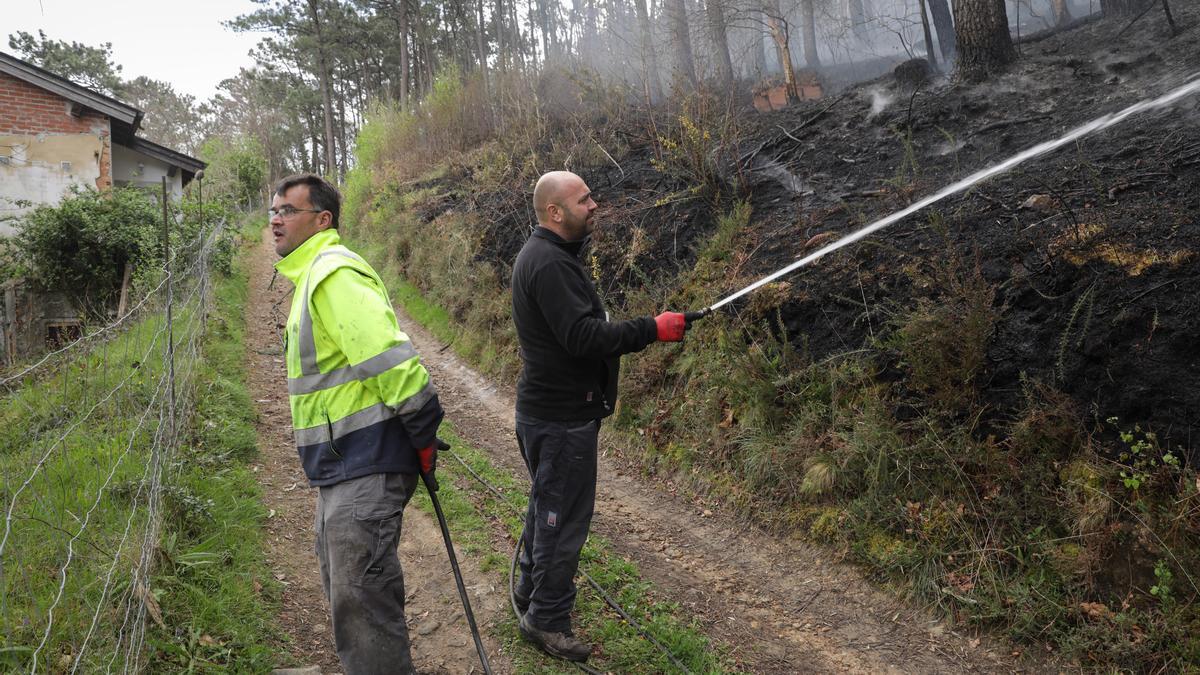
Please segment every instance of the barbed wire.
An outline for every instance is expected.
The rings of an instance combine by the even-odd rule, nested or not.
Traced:
[[[14,375],[0,379],[0,405],[15,406],[2,420],[26,413],[27,435],[0,437],[1,494],[6,497],[3,533],[0,537],[0,619],[9,655],[23,658],[29,671],[83,672],[98,669],[140,672],[145,666],[148,618],[162,624],[151,586],[163,524],[164,505],[178,449],[191,423],[196,399],[194,390],[211,301],[210,273],[225,226],[222,222],[177,246],[178,258],[163,265],[163,276],[130,309],[106,325],[48,353]],[[128,514],[115,520],[104,517],[114,495],[121,495]],[[138,458],[145,458],[145,468],[131,472]],[[39,578],[38,567],[57,571]],[[21,584],[26,593],[9,593]],[[80,456],[87,466],[77,471]]]
[[[53,611],[61,600],[66,586],[67,570],[73,560],[74,544],[82,535],[87,528],[91,518],[112,481],[121,463],[132,452],[137,436],[132,434],[126,448],[114,463],[85,515],[78,531],[69,539],[67,560],[60,569],[60,585],[54,601],[48,611],[48,620],[42,641],[33,654],[33,670],[36,670],[37,657],[49,638],[53,624]],[[190,382],[190,376],[198,355],[199,317],[203,316],[203,311],[194,311],[184,332],[190,346],[188,357],[185,361],[188,365],[181,380]],[[165,401],[162,397],[170,385],[170,372],[164,372],[159,378],[155,394],[140,417],[134,429],[135,434],[142,427],[157,403],[160,411]],[[153,453],[160,456],[174,447],[178,439],[178,432],[164,443],[154,443]],[[152,483],[152,489],[157,486],[161,494],[161,460],[149,465],[158,469]],[[202,286],[198,284],[184,304],[190,303]],[[150,510],[152,519],[158,514],[152,500]],[[154,536],[147,538],[147,543],[157,543],[157,531]],[[119,558],[119,551],[113,558]]]
[[[130,323],[140,315],[140,311],[148,305],[150,300],[158,296],[171,278],[170,274],[164,274],[158,284],[146,292],[139,301],[127,309],[125,313],[104,326],[65,344],[57,349],[47,352],[42,358],[15,374],[0,379],[0,389],[6,388],[12,383],[25,378],[29,374],[45,367],[47,363],[76,349],[80,349],[97,338],[110,334]],[[208,241],[200,248],[204,251],[209,251],[223,230],[223,222],[210,236]],[[194,272],[205,258],[198,256],[181,275],[185,277]],[[197,240],[203,238],[204,232],[197,234]]]

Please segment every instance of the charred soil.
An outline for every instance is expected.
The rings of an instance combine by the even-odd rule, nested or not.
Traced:
[[[1199,328],[1200,98],[1194,97],[1145,113],[975,186],[758,291],[697,326],[679,350],[655,347],[627,359],[609,448],[635,471],[676,487],[696,503],[722,504],[775,534],[820,540],[921,601],[968,625],[1000,627],[1021,641],[1058,648],[1088,666],[1171,669],[1200,657],[1200,644],[1188,636],[1200,590],[1189,572],[1200,559],[1199,397],[1195,333]],[[449,312],[463,332],[454,345],[471,361],[508,382],[518,361],[507,306],[508,267],[535,222],[528,195],[539,168],[567,167],[585,176],[602,208],[586,261],[614,317],[701,307],[833,241],[970,175],[1079,126],[1180,86],[1200,72],[1200,7],[1176,8],[1181,32],[1174,36],[1154,12],[1125,32],[1126,20],[1099,20],[1022,43],[1019,63],[983,84],[939,78],[915,88],[888,76],[767,114],[704,95],[680,101],[669,111],[626,111],[581,89],[582,104],[548,120],[542,135],[500,139],[413,183],[378,183],[352,231],[388,247],[402,275]],[[649,573],[672,578],[647,557]]]

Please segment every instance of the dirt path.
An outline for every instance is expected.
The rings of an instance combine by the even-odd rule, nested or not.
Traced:
[[[313,547],[312,521],[317,493],[308,487],[292,443],[290,414],[286,394],[286,372],[281,351],[281,336],[290,301],[291,283],[279,277],[270,288],[275,255],[265,233],[250,262],[250,288],[247,306],[248,384],[257,409],[260,458],[254,469],[264,492],[264,502],[272,514],[268,521],[268,558],[273,574],[284,586],[279,623],[291,641],[288,652],[298,664],[317,667],[321,673],[340,673],[341,667],[333,649],[331,628]],[[415,507],[406,510],[399,553],[404,572],[407,597],[406,612],[413,644],[414,661],[420,673],[460,673],[481,672],[461,608],[436,520]],[[506,607],[505,598],[461,551],[456,551],[494,669],[501,674],[513,669],[486,633]]]
[[[1044,671],[1055,668],[1042,662],[1015,659],[1010,646],[956,633],[924,612],[872,588],[853,568],[833,560],[829,552],[798,542],[785,542],[744,525],[737,519],[692,503],[674,494],[672,485],[648,485],[611,457],[601,457],[595,530],[611,541],[619,553],[634,559],[660,598],[679,602],[715,642],[729,649],[743,671],[755,673],[859,672],[924,673]],[[525,476],[514,440],[512,395],[479,376],[421,327],[398,311],[402,328],[408,332],[437,385],[448,417],[464,440],[488,453],[495,464]]]

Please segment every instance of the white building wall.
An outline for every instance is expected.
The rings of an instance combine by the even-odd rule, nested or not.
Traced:
[[[113,183],[115,187],[130,186],[153,190],[156,195],[161,191],[161,179],[166,175],[168,189],[174,201],[181,199],[183,194],[182,171],[176,168],[172,177],[170,164],[120,145],[114,144],[112,173]]]
[[[101,158],[105,149],[105,139],[99,135],[79,134],[62,135],[52,134],[31,135],[0,135],[0,237],[10,236],[14,231],[10,220],[30,208],[16,205],[21,201],[33,202],[33,206],[40,204],[57,204],[72,185],[96,187],[101,176]]]

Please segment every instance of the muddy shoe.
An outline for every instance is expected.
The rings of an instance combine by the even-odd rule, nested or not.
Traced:
[[[591,646],[583,643],[571,635],[565,633],[543,631],[531,625],[523,614],[519,623],[519,629],[523,637],[536,645],[544,651],[554,656],[576,662],[586,661],[591,652]]]

